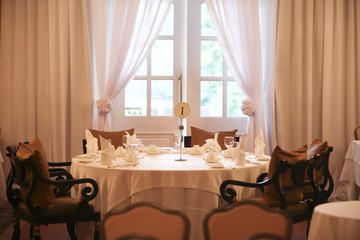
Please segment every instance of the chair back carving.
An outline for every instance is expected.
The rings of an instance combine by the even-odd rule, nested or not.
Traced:
[[[190,224],[188,218],[182,213],[178,211],[170,210],[163,208],[156,204],[148,202],[140,202],[129,206],[126,208],[121,210],[117,209],[113,210],[106,214],[102,224],[102,229],[103,239],[114,240],[122,236],[135,233],[149,235],[152,237],[159,239],[177,239],[181,240],[188,239],[189,237]]]
[[[355,140],[360,140],[360,126],[359,126],[355,128],[354,133]]]
[[[240,201],[223,208],[216,209],[207,214],[204,220],[204,234],[206,240],[240,239],[254,238],[260,234],[263,236],[272,236],[272,239],[290,239],[291,235],[292,223],[290,216],[282,210],[269,208],[262,204],[256,201],[244,200],[245,201]]]

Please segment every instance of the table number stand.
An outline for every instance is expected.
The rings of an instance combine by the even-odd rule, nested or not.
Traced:
[[[175,161],[187,161],[187,159],[183,158],[182,157],[182,152],[183,138],[184,140],[183,135],[183,131],[184,127],[182,123],[183,119],[181,117],[181,122],[179,127],[180,131],[180,144],[179,148],[180,146],[179,151],[180,157],[179,159],[175,159]]]
[[[183,159],[182,156],[182,146],[184,141],[183,132],[184,127],[182,123],[183,123],[183,119],[190,115],[190,107],[187,103],[183,102],[179,102],[175,107],[174,111],[176,116],[180,118],[180,121],[181,119],[179,130],[180,128],[180,157],[179,159],[175,159],[175,161],[186,161],[186,159]]]

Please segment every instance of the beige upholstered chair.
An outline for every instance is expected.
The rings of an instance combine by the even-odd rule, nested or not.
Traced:
[[[359,126],[355,128],[354,133],[355,140],[360,140],[360,126]]]
[[[190,228],[190,224],[188,218],[182,213],[178,211],[166,209],[156,204],[148,202],[138,202],[122,210],[116,209],[106,214],[102,223],[101,232],[103,239],[110,240],[120,239],[128,235],[133,235],[131,234],[150,236],[150,240],[152,238],[162,240],[170,239],[175,240],[184,240],[189,238]],[[139,239],[138,237],[133,239]]]
[[[262,239],[290,239],[291,235],[292,223],[291,219],[285,211],[272,209],[256,201],[244,200],[245,201],[240,201],[226,207],[215,209],[207,214],[204,220],[204,234],[206,240],[216,240],[249,239],[260,239],[259,237],[264,237]]]

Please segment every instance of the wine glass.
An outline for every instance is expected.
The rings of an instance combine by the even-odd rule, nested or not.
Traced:
[[[139,149],[140,145],[135,143],[133,144],[128,144],[131,150],[132,156],[132,166],[135,166],[137,159],[137,158],[140,148]]]
[[[130,135],[124,135],[122,136],[122,140],[123,146],[126,148],[124,149],[128,149],[130,141]]]
[[[231,148],[234,141],[234,137],[229,136],[225,136],[224,141],[224,145],[225,145],[227,149]]]

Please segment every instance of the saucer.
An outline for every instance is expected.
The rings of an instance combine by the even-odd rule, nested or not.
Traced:
[[[221,163],[217,163],[209,165],[212,167],[210,168],[224,168],[224,165]]]

